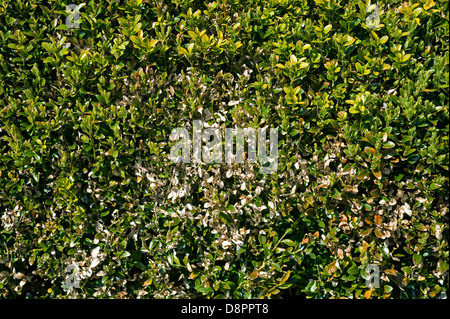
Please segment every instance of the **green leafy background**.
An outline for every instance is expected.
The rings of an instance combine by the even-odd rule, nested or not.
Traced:
[[[313,0],[223,0],[213,1],[174,0],[86,1],[80,8],[80,27],[69,29],[66,24],[68,1],[0,0],[0,295],[4,298],[362,298],[437,298],[448,286],[449,32],[447,0],[379,1],[380,24],[366,26],[366,20],[372,13],[369,2]],[[194,119],[223,130],[230,127],[278,128],[278,169],[276,174],[262,175],[258,164],[173,164],[168,157],[175,142],[168,139],[173,128],[184,127],[191,133]],[[369,263],[380,268],[380,288],[368,289],[365,283]],[[66,266],[76,264],[80,288],[68,289]]]

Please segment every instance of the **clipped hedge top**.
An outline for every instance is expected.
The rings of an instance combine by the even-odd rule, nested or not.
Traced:
[[[47,2],[18,0],[0,2],[0,290],[3,298],[56,298],[79,297],[120,298],[281,298],[294,295],[315,298],[435,298],[448,287],[449,43],[448,5],[446,1],[332,1],[282,0],[250,1],[228,0],[209,2],[186,0],[158,1],[87,1],[79,7],[81,18],[77,27],[70,18],[66,1]],[[182,127],[191,132],[194,119],[221,130],[234,127],[278,128],[278,168],[276,174],[262,175],[258,164],[173,164],[169,159],[172,129]],[[376,264],[381,272],[380,288],[366,288],[366,266]],[[80,287],[68,287],[69,271],[73,264]]]

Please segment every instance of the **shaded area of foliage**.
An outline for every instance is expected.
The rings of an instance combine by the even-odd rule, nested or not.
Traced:
[[[143,1],[87,1],[81,9],[80,29],[70,29],[65,26],[69,1],[32,1],[0,1],[0,292],[3,298],[54,298],[75,297],[124,298],[276,298],[296,295],[314,298],[435,298],[448,284],[449,43],[448,6],[445,0],[377,1],[381,14],[379,26],[370,29],[365,23],[369,4],[359,1],[293,0]],[[178,126],[191,130],[196,118],[222,130],[231,127],[279,127],[279,163],[276,175],[260,175],[258,164],[171,164],[169,133]],[[380,289],[365,288],[366,266],[376,263],[382,272]],[[77,263],[80,288],[66,288],[66,266]]]

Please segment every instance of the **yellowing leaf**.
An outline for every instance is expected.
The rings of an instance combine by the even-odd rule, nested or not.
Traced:
[[[347,35],[347,42],[343,45],[345,46],[343,47],[348,46],[354,43],[356,39],[349,35]]]
[[[287,281],[290,275],[290,270],[288,270],[283,276],[280,281],[280,284],[282,284]]]
[[[383,44],[388,41],[389,37],[387,36],[383,36],[380,40],[381,43]]]
[[[303,62],[300,64],[300,68],[302,69],[305,68],[309,66],[309,64],[305,62]]]
[[[152,39],[150,42],[150,47],[152,47],[156,46],[156,45],[158,41],[157,39]]]
[[[381,225],[382,221],[382,217],[379,215],[374,215],[374,219],[376,224],[379,225]]]
[[[145,287],[151,285],[153,280],[151,277],[149,280],[148,278],[148,280],[144,282],[143,286]]]
[[[295,55],[291,55],[290,57],[290,61],[291,65],[295,65],[297,63],[297,59]]]
[[[393,275],[395,276],[397,275],[397,271],[394,269],[388,269],[384,271],[386,272],[385,273],[389,275]]]
[[[350,108],[349,111],[350,113],[355,114],[359,113],[359,110],[355,107],[354,106]]]
[[[426,0],[424,5],[423,6],[424,9],[427,10],[434,6],[435,4],[436,3],[432,0]]]
[[[372,296],[371,295],[373,288],[370,288],[369,290],[365,292],[364,296],[367,300],[368,299]]]
[[[364,150],[365,153],[370,154],[368,153],[375,154],[378,152],[373,148],[371,147],[365,147]]]
[[[178,47],[178,50],[180,54],[186,54],[187,56],[188,52],[185,48],[181,47]]]
[[[191,273],[188,278],[191,279],[193,279],[197,277],[199,273]]]
[[[380,171],[375,171],[373,172],[374,176],[378,179],[381,179],[382,177],[382,175]]]

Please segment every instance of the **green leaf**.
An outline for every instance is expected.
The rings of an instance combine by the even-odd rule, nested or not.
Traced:
[[[68,26],[65,24],[61,24],[55,29],[60,30],[69,30]]]
[[[51,43],[43,42],[42,45],[44,48],[45,49],[50,52],[53,52],[54,51],[53,47]]]
[[[271,266],[273,266],[277,271],[282,272],[282,270],[280,266],[276,263],[273,263],[272,261]]]
[[[359,273],[359,268],[355,265],[354,265],[350,268],[349,268],[347,272],[351,275],[355,275]]]
[[[429,189],[432,190],[438,189],[438,188],[442,187],[442,185],[435,183],[433,183],[431,184]]]
[[[281,243],[283,243],[291,247],[293,247],[297,246],[297,243],[289,239],[285,239],[281,241],[283,242]]]
[[[407,266],[405,266],[401,268],[407,275],[411,275],[412,274],[412,270],[411,267]]]
[[[388,149],[395,147],[395,143],[391,141],[388,141],[382,144],[382,146],[383,148]]]
[[[391,293],[393,291],[393,287],[389,285],[384,285],[383,290],[384,288],[384,293],[387,294]]]
[[[102,97],[104,96],[98,95],[96,95],[97,100],[101,102],[106,104],[106,100]]]
[[[418,254],[417,253],[413,255],[413,261],[415,265],[419,265],[422,259],[422,257]]]

